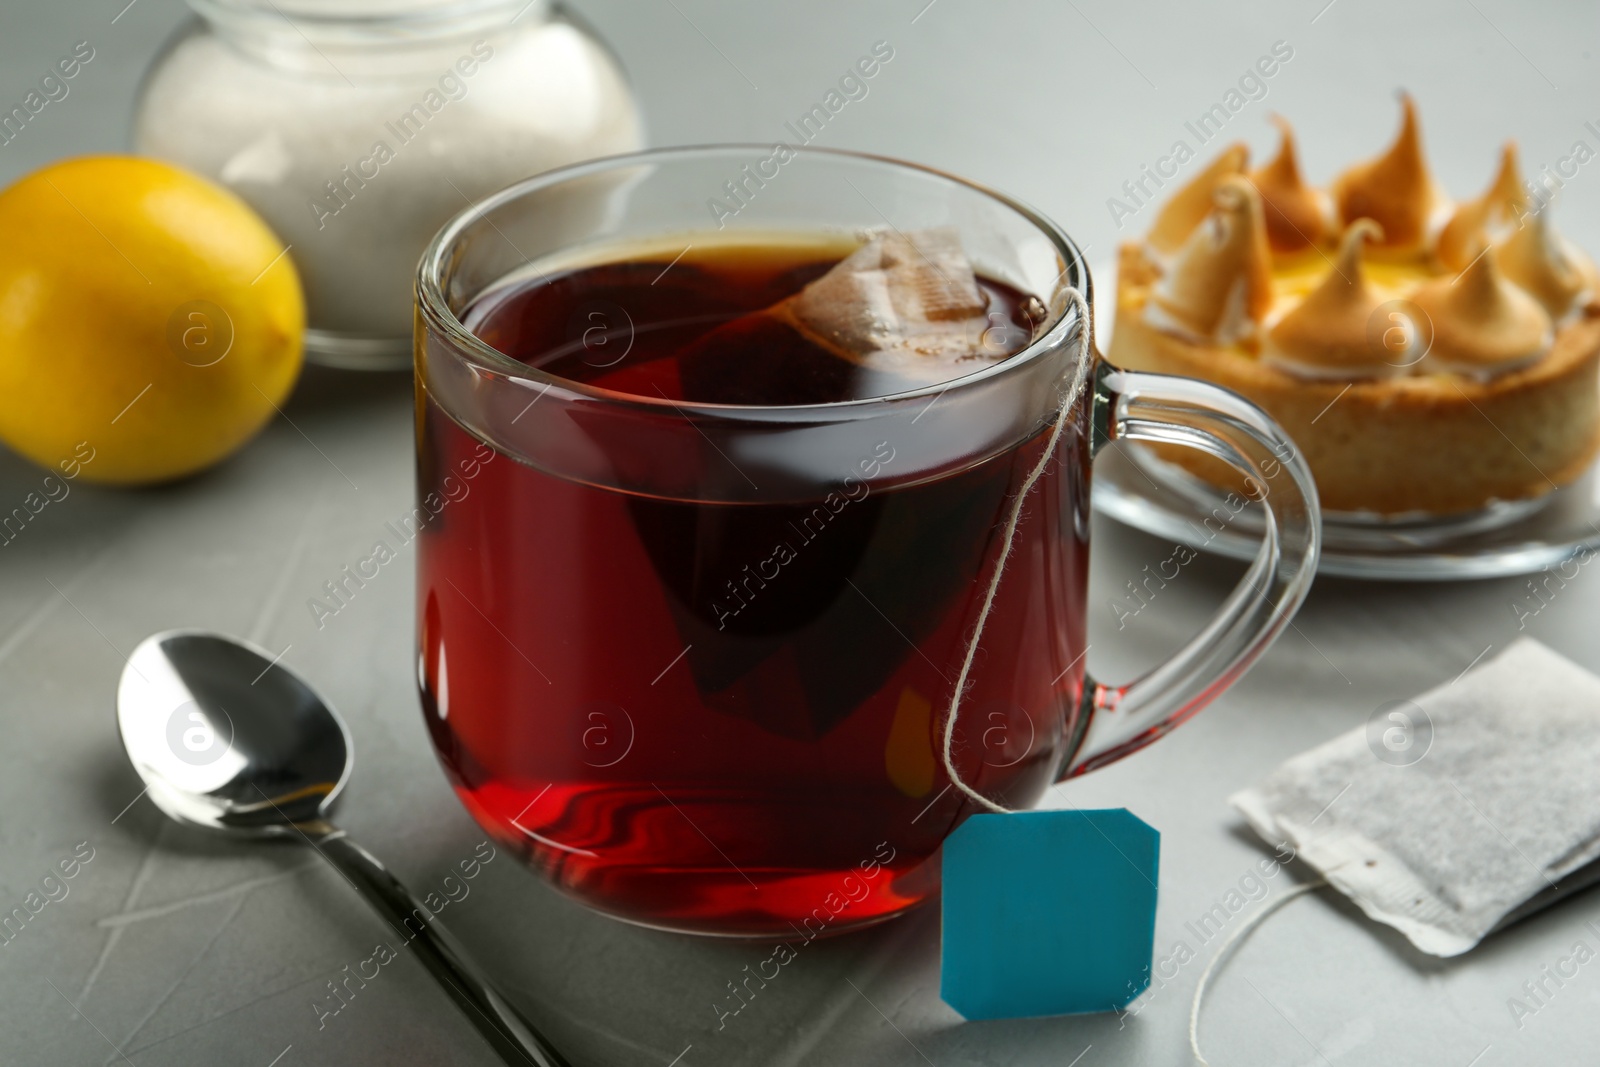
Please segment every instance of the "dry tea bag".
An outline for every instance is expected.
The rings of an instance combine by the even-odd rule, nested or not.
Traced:
[[[827,403],[900,392],[957,378],[1019,351],[1033,339],[1032,323],[1018,324],[1003,310],[992,309],[953,227],[881,232],[799,292],[766,309],[735,319],[704,336],[679,357],[684,395],[694,400],[746,404]]]
[[[1493,930],[1596,880],[1600,855],[1600,790],[1595,789],[1595,768],[1600,765],[1600,679],[1526,637],[1486,663],[1423,695],[1379,708],[1366,728],[1352,731],[1288,761],[1259,785],[1230,799],[1268,843],[1285,842],[1370,917],[1398,929],[1421,951],[1444,958],[1467,952]]]

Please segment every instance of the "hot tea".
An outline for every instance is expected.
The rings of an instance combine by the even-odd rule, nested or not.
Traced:
[[[810,492],[782,500],[707,501],[572,481],[500,452],[450,418],[424,388],[419,394],[419,493],[447,501],[419,537],[420,679],[427,721],[456,788],[475,817],[579,899],[629,919],[677,928],[806,936],[892,916],[934,889],[938,845],[969,809],[940,762],[940,728],[1015,491],[1041,453],[1045,433],[998,454],[933,468],[891,430],[845,463],[800,454],[781,457],[790,468],[826,471]],[[917,236],[879,246],[797,235],[719,244],[713,234],[689,244],[531,271],[494,286],[460,316],[469,329],[504,354],[557,378],[665,404],[823,405],[926,389],[995,364],[1025,347],[1044,323],[1039,300],[995,278],[961,273]],[[1083,686],[1086,501],[1075,426],[1028,501],[961,714],[954,756],[963,778],[990,796],[1025,804],[1053,779]],[[923,318],[897,334],[887,311],[906,306],[892,279],[901,268],[913,274]],[[836,303],[841,284],[886,302],[869,314]],[[623,444],[610,425],[586,444],[606,455]],[[753,487],[766,474],[723,456]],[[850,339],[866,332],[880,347],[864,354]],[[541,418],[535,393],[520,418]]]

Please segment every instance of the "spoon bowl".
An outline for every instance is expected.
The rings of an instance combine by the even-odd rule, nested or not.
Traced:
[[[136,647],[120,679],[117,703],[119,728],[130,758],[157,806],[175,820],[204,828],[263,835],[293,833],[295,826],[322,818],[348,779],[354,761],[348,732],[341,718],[306,682],[258,648],[227,636],[191,630],[173,630],[149,636]]]

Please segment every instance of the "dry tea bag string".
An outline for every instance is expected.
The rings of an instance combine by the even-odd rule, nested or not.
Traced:
[[[1191,1053],[1198,1067],[1210,1067],[1210,1063],[1200,1050],[1198,1033],[1200,1012],[1211,978],[1234,947],[1269,917],[1285,905],[1298,897],[1329,885],[1322,877],[1290,889],[1262,908],[1230,933],[1218,947],[1199,978],[1191,1004],[1188,1033]]]
[[[1026,498],[1050,464],[1073,407],[1085,384],[1091,344],[1091,322],[1087,303],[1079,290],[1069,287],[1061,293],[1077,314],[1079,326],[1076,357],[1064,378],[1062,396],[1046,446],[1016,494],[1004,528],[998,561],[989,582],[953,691],[945,719],[941,748],[942,763],[948,778],[962,793],[992,813],[1012,814],[1012,810],[981,794],[961,777],[953,761],[954,728],[982,636],[990,615],[1015,539]],[[1194,1061],[1203,1067],[1210,1067],[1198,1045],[1199,1014],[1210,980],[1233,947],[1279,908],[1296,898],[1328,884],[1321,879],[1291,889],[1232,931],[1218,948],[1199,979],[1192,1003],[1189,1024],[1189,1042]]]

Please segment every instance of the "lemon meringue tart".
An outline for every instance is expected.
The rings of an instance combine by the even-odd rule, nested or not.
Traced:
[[[1275,159],[1251,171],[1245,145],[1233,145],[1166,203],[1146,238],[1120,247],[1115,325],[1108,359],[1118,366],[1206,379],[1245,395],[1278,420],[1305,456],[1326,510],[1388,517],[1461,514],[1501,501],[1531,501],[1580,478],[1600,451],[1600,273],[1590,258],[1551,228],[1546,199],[1521,180],[1514,145],[1506,145],[1487,191],[1475,198],[1453,203],[1428,170],[1413,102],[1405,96],[1400,134],[1383,155],[1350,168],[1323,190],[1306,183],[1292,131],[1280,118],[1281,146]],[[1213,484],[1233,488],[1239,479],[1220,463],[1188,450],[1157,448],[1161,455]]]

